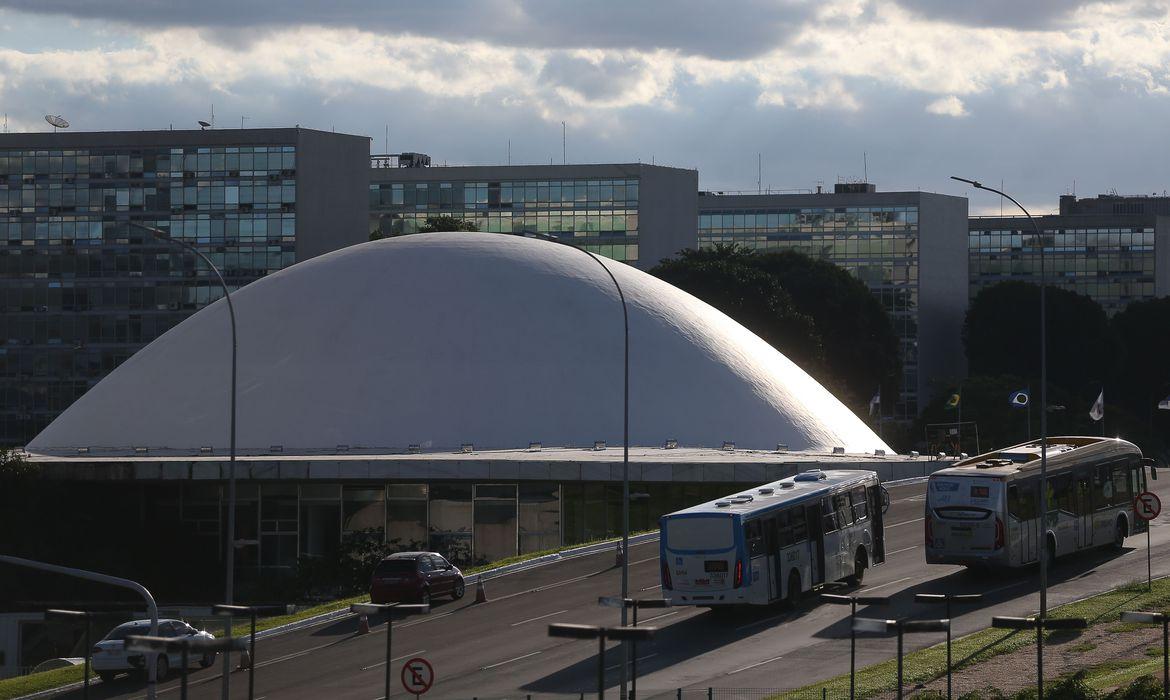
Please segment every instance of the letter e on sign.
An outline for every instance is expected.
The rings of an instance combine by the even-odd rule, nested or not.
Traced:
[[[1160,513],[1161,505],[1160,500],[1157,495],[1148,491],[1139,494],[1134,501],[1134,508],[1136,517],[1146,521],[1150,521],[1158,517]]]
[[[407,692],[417,696],[427,692],[431,687],[434,681],[434,670],[428,661],[421,657],[414,657],[404,663],[401,674],[402,685]]]

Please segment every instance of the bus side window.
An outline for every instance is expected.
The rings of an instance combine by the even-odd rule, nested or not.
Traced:
[[[1018,485],[1013,484],[1008,486],[1007,499],[1008,512],[1012,516],[1021,520],[1025,519],[1022,514],[1022,504],[1020,500],[1020,490]]]
[[[762,531],[761,522],[759,519],[750,521],[745,524],[745,538],[750,557],[754,557],[764,553],[764,541]]]
[[[1097,503],[1099,509],[1108,507],[1115,502],[1115,493],[1109,466],[1098,466],[1095,471],[1095,478],[1094,489]]]
[[[1073,512],[1071,480],[1069,476],[1065,475],[1056,478],[1050,481],[1049,496],[1049,510],[1062,510],[1071,513]]]
[[[794,544],[794,534],[791,519],[791,510],[782,510],[777,515],[778,543],[779,548],[785,548]]]
[[[774,513],[773,515],[767,516],[763,519],[764,551],[768,553],[774,553],[777,551],[778,531],[777,533],[778,517]]]
[[[824,534],[838,530],[835,513],[829,498],[822,498],[821,503],[821,509],[823,522],[822,527]]]
[[[832,496],[833,503],[838,525],[841,529],[850,525],[854,522],[854,520],[849,494],[847,492]]]
[[[1140,459],[1133,458],[1129,461],[1128,466],[1130,473],[1130,493],[1134,498],[1144,490],[1144,471]]]
[[[1128,470],[1125,465],[1114,465],[1112,469],[1114,496],[1113,504],[1117,506],[1123,506],[1129,504],[1132,500],[1133,495],[1130,491]]]
[[[865,520],[868,516],[867,500],[865,488],[861,485],[851,490],[851,498],[855,520]]]
[[[788,511],[791,519],[792,544],[798,544],[807,541],[808,537],[807,520],[803,511],[803,506],[798,506],[796,509]]]

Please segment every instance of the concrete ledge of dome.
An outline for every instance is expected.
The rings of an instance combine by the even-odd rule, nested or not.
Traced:
[[[458,478],[465,479],[486,479],[490,478],[491,461],[469,460],[461,460],[456,463],[457,467]]]
[[[369,468],[369,475],[371,479],[393,479],[400,478],[401,472],[401,467],[397,462],[382,460],[378,460],[370,463]]]
[[[520,476],[521,468],[520,462],[508,461],[494,461],[488,464],[488,478],[493,479],[518,479]],[[524,464],[524,470],[528,471],[539,466],[535,465]]]
[[[576,481],[583,480],[583,476],[580,464],[576,463],[556,462],[549,462],[549,475],[550,479],[561,481]]]
[[[279,478],[284,479],[308,479],[309,470],[307,463],[296,461],[291,462],[285,461],[278,463],[279,467]]]
[[[703,465],[690,463],[672,465],[673,471],[672,481],[694,482],[703,481],[705,477]]]
[[[611,465],[607,464],[589,463],[579,463],[580,475],[580,480],[585,481],[612,481]]]
[[[673,469],[671,464],[647,464],[642,466],[642,472],[641,476],[643,481],[660,482],[670,482],[673,478]]]
[[[210,463],[198,462],[191,465],[191,474],[190,478],[193,480],[219,480],[221,477],[221,471],[219,463]]]
[[[795,465],[778,464],[776,465],[765,465],[765,477],[761,482],[767,482],[776,481],[793,475],[797,472]]]
[[[766,481],[765,469],[765,465],[761,464],[738,464],[733,466],[734,472],[734,481],[744,481],[758,484]]]
[[[134,463],[134,479],[147,480],[156,480],[162,478],[162,465],[158,463],[143,463]]]
[[[269,462],[254,462],[249,465],[250,474],[252,479],[276,479],[280,478],[280,462]]]
[[[338,462],[338,477],[344,479],[368,479],[371,475],[370,463],[365,460],[347,460]]]
[[[186,480],[190,478],[191,472],[191,463],[179,462],[168,462],[161,465],[161,478],[165,480]]]
[[[712,482],[729,482],[734,480],[735,465],[727,463],[718,463],[716,464],[707,464],[703,470],[702,480]]]
[[[325,461],[311,461],[309,464],[309,479],[338,479],[340,474],[340,469],[337,462]]]

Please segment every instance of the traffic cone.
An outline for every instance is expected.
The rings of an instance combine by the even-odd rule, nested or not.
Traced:
[[[251,666],[251,655],[249,647],[245,647],[242,651],[238,652],[240,656],[239,661],[238,670],[245,670]]]
[[[369,633],[370,629],[368,620],[368,616],[363,614],[364,615],[359,615],[358,627],[357,634],[365,634]]]
[[[624,559],[624,550],[622,546],[621,542],[619,542],[616,548],[615,567],[621,567],[623,563]]]
[[[488,602],[484,581],[483,577],[477,578],[476,595],[475,603],[484,603]]]

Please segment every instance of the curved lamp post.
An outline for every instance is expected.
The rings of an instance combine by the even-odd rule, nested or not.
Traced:
[[[1035,221],[1025,207],[1009,194],[976,181],[951,175],[952,179],[972,185],[976,188],[997,194],[1007,199],[1017,206],[1025,215],[1033,230],[1040,249],[1040,362],[1041,382],[1040,393],[1041,407],[1040,416],[1041,450],[1040,492],[1041,502],[1041,526],[1038,530],[1037,555],[1039,560],[1040,582],[1038,619],[1042,622],[1047,614],[1046,596],[1048,560],[1046,531],[1047,527],[1048,499],[1046,475],[1047,457],[1047,416],[1048,412],[1047,393],[1047,354],[1046,293],[1047,279],[1045,261],[1045,244],[1042,233]],[[1038,644],[1038,661],[1039,677],[1043,679],[1043,648],[1041,640]],[[1039,700],[1044,700],[1042,680],[1039,686]]]
[[[236,430],[237,336],[235,315],[229,289],[220,272],[207,256],[185,240],[171,237],[167,231],[131,220],[130,225],[143,229],[160,241],[177,245],[195,254],[212,270],[221,286],[228,306],[231,328],[230,429],[230,441],[228,485],[228,503],[225,556],[226,562],[225,600],[228,605],[234,603],[234,556],[236,509]],[[230,661],[230,653],[225,653],[223,658],[224,670],[223,681],[226,694]]]
[[[628,599],[629,561],[629,518],[630,504],[629,471],[629,334],[628,309],[623,290],[612,272],[599,256],[582,248],[549,235],[533,232],[521,232],[513,235],[537,238],[577,250],[592,259],[604,270],[617,290],[622,307],[624,342],[623,355],[623,454],[622,527],[621,588],[621,598]],[[625,696],[628,660],[626,653],[623,657],[621,677],[622,696]],[[624,605],[621,609],[621,624],[624,628],[627,624],[627,609]],[[627,649],[623,641],[623,650]]]

